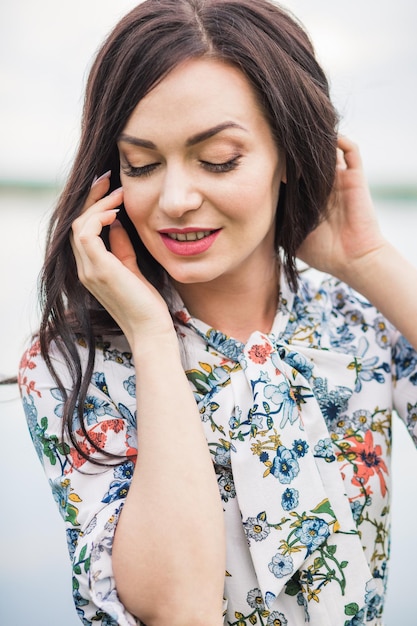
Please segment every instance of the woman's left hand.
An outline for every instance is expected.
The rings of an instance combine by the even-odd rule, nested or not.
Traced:
[[[378,224],[373,204],[363,170],[361,159],[357,146],[345,137],[340,137],[338,141],[338,156],[334,190],[330,198],[327,217],[313,232],[309,234],[297,252],[297,256],[309,265],[321,271],[329,273],[349,283],[355,282],[355,276],[367,263],[368,258],[388,244],[382,235]]]
[[[417,270],[381,233],[368,187],[366,182],[358,149],[355,144],[342,136],[338,142],[338,163],[333,195],[331,199],[327,217],[304,241],[297,252],[298,257],[312,267],[330,274],[344,281],[370,301],[410,342],[417,350],[417,293],[415,287],[417,283]]]

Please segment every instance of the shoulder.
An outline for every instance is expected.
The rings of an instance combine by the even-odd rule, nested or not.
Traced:
[[[39,337],[35,336],[29,343],[24,351],[19,364],[19,386],[23,380],[29,376],[36,378],[43,375],[52,368],[62,380],[71,380],[71,372],[76,359],[83,369],[91,357],[89,348],[85,340],[79,336],[69,350],[65,348],[59,339],[50,342],[46,356],[42,353]],[[94,369],[108,365],[115,364],[130,369],[134,367],[132,356],[126,339],[122,336],[115,336],[101,337],[97,339],[91,351],[94,359]]]
[[[60,348],[58,341],[51,342],[47,354],[42,356],[39,340],[35,338],[23,354],[20,365],[18,380],[24,411],[30,432],[40,459],[44,463],[45,451],[52,441],[56,455],[66,457],[69,453],[73,467],[79,467],[85,463],[87,455],[103,461],[99,450],[112,455],[132,457],[136,452],[135,426],[136,398],[136,382],[132,359],[126,340],[122,337],[107,337],[96,342],[92,350],[92,367],[87,368],[91,354],[85,342],[79,339],[73,346],[72,361]],[[83,373],[88,371],[88,378],[84,377],[84,393],[79,385],[83,383]],[[73,444],[76,439],[80,448],[75,451]],[[78,367],[75,363],[75,353],[79,358]],[[79,449],[85,452],[85,457],[79,454]],[[64,442],[57,446],[64,436]]]
[[[292,334],[295,328],[306,328],[313,334],[317,343],[324,347],[338,348],[344,351],[349,351],[349,344],[357,344],[361,337],[371,344],[378,344],[382,349],[394,344],[396,334],[395,329],[369,301],[345,283],[331,276],[308,270],[300,275],[299,287],[294,297],[292,313]],[[305,331],[302,336],[307,336]]]

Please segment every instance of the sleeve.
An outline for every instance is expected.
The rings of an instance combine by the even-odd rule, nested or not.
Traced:
[[[392,354],[393,388],[393,393],[394,407],[396,411],[405,424],[416,446],[417,446],[417,352],[405,338],[401,334],[397,332],[394,339]]]
[[[83,434],[79,423],[74,426],[75,435],[82,448],[90,457],[88,461],[78,453],[68,438],[62,439],[62,396],[40,353],[39,343],[35,342],[23,356],[19,374],[19,385],[28,426],[36,451],[43,466],[55,501],[66,526],[68,548],[72,566],[73,597],[79,618],[84,625],[121,626],[136,626],[142,623],[126,611],[117,595],[112,568],[112,546],[116,525],[133,475],[136,447],[134,375],[120,360],[105,360],[103,351],[97,350],[94,374],[89,387],[84,409],[84,419],[89,436],[101,450],[120,456],[111,458],[93,449]],[[54,355],[52,348],[51,355],[56,369],[65,387],[69,389],[71,384],[68,370],[56,349]],[[110,397],[108,379],[116,373],[119,377],[123,394],[117,403]],[[82,360],[86,358],[86,350],[79,347]]]

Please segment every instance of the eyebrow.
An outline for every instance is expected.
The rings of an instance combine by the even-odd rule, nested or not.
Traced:
[[[186,142],[186,147],[191,147],[202,142],[207,140],[225,130],[230,129],[238,129],[247,132],[247,130],[242,126],[232,121],[228,121],[196,134],[189,138]],[[153,150],[157,149],[157,145],[148,140],[135,137],[122,133],[119,137],[118,141],[122,141],[135,146]]]

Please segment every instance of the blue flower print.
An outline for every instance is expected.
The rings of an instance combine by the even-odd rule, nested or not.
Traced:
[[[257,542],[264,540],[270,533],[270,528],[268,522],[267,522],[265,513],[261,513],[256,517],[249,517],[243,524],[246,535],[249,541],[251,538]]]
[[[92,378],[92,383],[106,395],[109,396],[109,393],[107,383],[105,379],[104,373],[100,372],[94,372]]]
[[[103,417],[107,412],[108,406],[107,402],[98,398],[94,396],[87,396],[85,400],[84,407],[84,416],[88,425],[91,425],[97,423],[99,417]]]
[[[302,544],[306,546],[308,550],[308,554],[310,554],[320,546],[327,538],[330,534],[328,524],[320,518],[303,520],[300,527],[296,529],[295,534],[298,537]]]
[[[67,528],[66,533],[68,551],[71,559],[73,558],[77,545],[79,536],[81,532],[82,531],[72,528]]]
[[[300,470],[298,462],[292,451],[283,446],[279,446],[271,468],[271,472],[282,484],[289,484],[298,474]]]
[[[129,352],[122,352],[116,349],[109,349],[109,344],[104,345],[103,354],[105,361],[112,361],[118,364],[126,367],[133,368],[134,366],[132,360],[132,354]]]
[[[53,388],[49,391],[54,399],[59,401],[60,403],[56,405],[54,409],[54,413],[57,417],[62,418],[63,416],[65,399],[63,394],[59,388]],[[73,427],[75,431],[79,427],[79,422],[77,414],[77,407],[75,407],[73,413]]]
[[[367,582],[366,587],[365,601],[366,605],[366,621],[371,621],[380,616],[382,613],[384,598],[384,591],[382,582],[380,579],[379,581],[374,578]]]
[[[363,336],[359,339],[357,351],[359,358],[355,357],[353,361],[349,366],[350,369],[354,369],[356,374],[355,388],[355,392],[360,392],[362,389],[362,383],[374,380],[379,383],[384,383],[385,379],[384,375],[380,370],[386,373],[390,373],[391,369],[389,364],[384,362],[379,364],[379,356],[364,358],[369,348],[369,341]]]
[[[217,478],[217,480],[221,497],[224,502],[228,502],[229,498],[233,498],[236,496],[236,492],[232,474],[231,470],[224,468],[220,468]]]
[[[330,438],[326,438],[324,439],[320,439],[314,448],[315,456],[316,457],[324,458],[327,462],[331,462],[335,460],[335,456],[332,442]]]
[[[41,434],[42,430],[38,424],[38,413],[37,409],[35,405],[33,396],[22,397],[23,407],[29,430],[35,449],[41,463],[44,461],[43,456],[43,446],[41,442],[41,438],[39,435]]]
[[[55,501],[58,505],[59,511],[61,516],[65,519],[67,514],[67,508],[70,492],[70,481],[58,477],[52,481],[50,478],[49,482],[53,497]]]
[[[356,410],[352,415],[352,424],[356,429],[360,429],[364,431],[369,429],[372,425],[373,417],[371,412],[367,410]]]
[[[137,376],[133,375],[123,382],[123,386],[129,395],[134,398],[136,397],[136,377]]]
[[[340,309],[344,307],[346,302],[346,299],[347,295],[344,289],[340,288],[336,289],[331,293],[332,301],[336,309]]]
[[[214,456],[214,463],[221,466],[230,466],[231,462],[230,456],[231,454],[231,450],[235,447],[227,448],[225,446],[217,445],[216,450]]]
[[[205,339],[209,345],[222,354],[233,361],[237,361],[244,348],[244,344],[214,329],[210,329],[206,334]]]
[[[307,452],[309,448],[309,446],[305,440],[299,439],[300,440],[295,440],[292,448],[297,457],[304,457]]]
[[[292,573],[293,569],[293,558],[289,555],[282,555],[278,553],[272,557],[272,561],[268,565],[269,569],[273,574],[277,578],[281,578],[288,575]]]
[[[299,500],[299,492],[295,489],[291,488],[287,488],[284,492],[282,496],[281,501],[282,506],[285,511],[289,511],[297,507]]]
[[[356,501],[350,503],[351,508],[354,521],[357,523],[360,519],[364,508],[362,504],[357,500],[354,500]]]
[[[130,486],[130,481],[123,481],[117,480],[119,481],[112,481],[110,484],[109,489],[101,501],[104,503],[110,503],[126,497]]]
[[[133,474],[134,467],[132,461],[127,461],[114,469],[114,476],[115,480],[110,483],[109,489],[101,501],[104,503],[110,503],[126,497],[128,492]]]
[[[308,362],[307,358],[303,355],[299,354],[295,352],[290,352],[285,358],[285,362],[287,363],[300,373],[305,379],[309,380],[312,374],[313,367],[312,363]]]
[[[120,465],[115,468],[114,473],[114,477],[117,478],[125,480],[131,480],[133,476],[134,469],[134,465],[132,461],[126,461]]]
[[[250,607],[255,609],[259,611],[265,611],[265,606],[261,590],[258,588],[254,588],[248,592],[247,597],[247,602]]]
[[[268,617],[267,624],[267,626],[287,626],[288,622],[284,614],[280,612],[276,611],[272,611]]]
[[[351,309],[353,310],[346,311],[345,316],[346,321],[349,327],[350,326],[354,326],[363,325],[365,322],[363,314],[360,310],[356,309]]]
[[[417,364],[416,353],[407,340],[402,335],[396,344],[395,344],[393,352],[393,358],[395,365],[395,372],[397,380],[408,377],[416,367]]]
[[[327,379],[322,378],[318,378],[314,381],[313,390],[322,412],[328,425],[331,426],[347,408],[349,399],[352,394],[352,390],[346,387],[338,386],[333,391],[328,391],[328,384]]]
[[[278,406],[278,411],[282,411],[282,417],[280,427],[284,428],[288,420],[292,425],[298,418],[298,412],[296,409],[296,403],[293,395],[291,392],[291,388],[288,383],[283,381],[278,385],[269,384],[264,387],[264,394],[265,398],[270,400],[270,401]]]
[[[214,412],[219,409],[219,404],[215,402],[210,401],[210,396],[208,393],[203,400],[198,406],[201,420],[204,422],[211,420]]]
[[[236,406],[229,420],[229,427],[233,430],[234,430],[239,427],[241,423],[242,413],[241,409],[237,406]]]
[[[376,335],[376,340],[379,346],[383,348],[390,348],[390,339],[389,330],[387,324],[385,320],[381,315],[374,320],[373,328],[374,327]]]
[[[416,424],[417,426],[417,403],[415,404],[407,403],[407,412],[406,423],[407,429],[412,437],[415,443],[417,443]]]
[[[282,382],[278,385],[268,384],[266,385],[264,391],[264,396],[268,399],[275,404],[280,406],[284,401],[285,396],[287,396],[288,386],[287,382]]]

